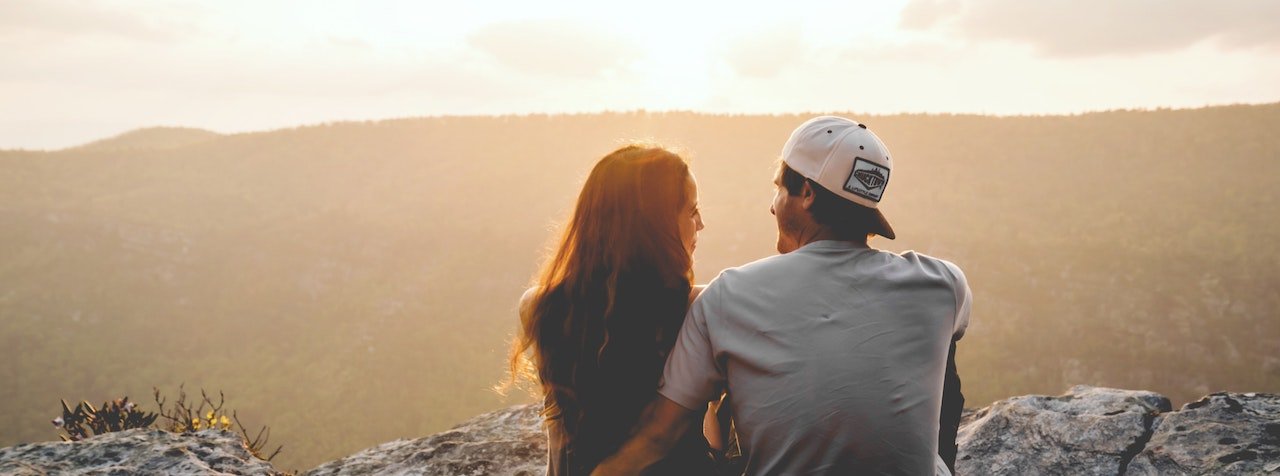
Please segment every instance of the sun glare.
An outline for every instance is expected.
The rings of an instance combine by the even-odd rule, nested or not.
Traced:
[[[575,0],[520,2],[325,1],[323,9],[289,2],[233,0],[156,3],[133,0],[90,2],[102,8],[24,0],[23,15],[2,39],[1,54],[10,74],[0,81],[0,147],[61,148],[153,124],[187,125],[227,132],[269,129],[325,121],[440,115],[549,113],[639,109],[750,113],[843,110],[871,113],[930,112],[1017,114],[1070,113],[1115,108],[1174,107],[1275,101],[1280,62],[1275,61],[1277,40],[1252,33],[1248,12],[1273,10],[1266,0],[1224,6],[1219,22],[1188,33],[1171,14],[1148,20],[1137,14],[1112,18],[1159,32],[1135,46],[1122,35],[1081,42],[1063,31],[1019,27],[1018,15],[1050,12],[1040,7],[986,10],[975,6],[999,7],[995,1],[940,2],[897,0],[870,2],[801,2],[652,0],[641,5]],[[1173,2],[1154,9],[1169,12],[1191,9]],[[1068,9],[1077,21],[1094,17]],[[103,22],[84,23],[97,14]]]
[[[655,108],[679,108],[684,105],[704,103],[709,97],[712,53],[707,35],[692,35],[653,35],[644,39],[643,47],[646,53],[645,57],[635,65],[635,70],[643,79],[649,91],[648,95]]]

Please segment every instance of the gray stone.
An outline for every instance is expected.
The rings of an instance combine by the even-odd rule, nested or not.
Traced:
[[[1132,457],[1139,452],[1151,435],[1152,422],[1158,413],[1171,410],[1171,403],[1166,397],[1151,392],[1077,386],[1062,396],[1022,396],[1000,401],[973,414],[961,427],[957,437],[958,451],[956,470],[959,474],[994,475],[1053,474],[1108,475],[1121,474]]]
[[[1262,394],[1215,393],[1195,402],[1183,406],[1179,411],[1163,415],[1156,421],[1157,427],[1150,441],[1129,467],[1129,473],[1138,475],[1197,474],[1231,475],[1238,474],[1264,474],[1280,470],[1280,395]]]
[[[1063,396],[1023,396],[1002,400],[980,410],[965,412],[958,438],[957,473],[964,475],[1057,474],[1113,475],[1118,474],[1280,474],[1280,395],[1217,393],[1172,412],[1167,398],[1151,392],[1076,386]],[[0,449],[0,474],[30,475],[281,474],[268,463],[252,456],[236,433],[209,430],[187,435],[153,430],[132,430],[93,437],[84,441],[29,444]],[[351,475],[542,475],[545,469],[546,445],[538,405],[521,405],[477,416],[448,431],[417,439],[388,442],[322,465],[304,474],[308,476]]]
[[[419,439],[394,441],[370,448],[350,456],[326,463],[305,473],[306,476],[364,475],[518,475],[531,476],[544,474],[546,461],[546,443],[540,416],[541,405],[521,405],[475,417],[448,431]]]
[[[237,433],[218,430],[207,430],[194,433],[181,434],[157,430],[137,429],[109,433],[74,442],[50,442],[26,444],[0,449],[0,475],[224,475],[280,475],[269,463],[253,456]]]

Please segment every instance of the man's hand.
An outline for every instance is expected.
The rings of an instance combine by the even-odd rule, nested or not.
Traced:
[[[641,417],[638,430],[617,452],[600,463],[592,473],[593,476],[638,475],[643,470],[664,457],[689,428],[696,413],[660,395],[647,406]]]

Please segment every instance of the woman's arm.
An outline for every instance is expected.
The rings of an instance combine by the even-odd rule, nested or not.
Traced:
[[[713,450],[720,451],[724,451],[726,444],[718,417],[718,413],[721,402],[717,400],[709,403],[708,408],[703,419],[703,434],[708,444]]]
[[[723,452],[731,451],[732,437],[732,419],[730,407],[730,398],[726,391],[719,398],[709,403],[707,412],[704,417],[703,429],[705,438],[712,449]]]

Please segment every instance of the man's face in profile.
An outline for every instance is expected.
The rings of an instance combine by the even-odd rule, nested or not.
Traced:
[[[796,231],[800,228],[797,222],[805,212],[801,205],[801,196],[791,196],[782,182],[782,166],[780,165],[774,179],[775,193],[770,209],[771,214],[775,216],[778,229],[776,248],[778,252],[784,254],[793,251],[799,247]]]

